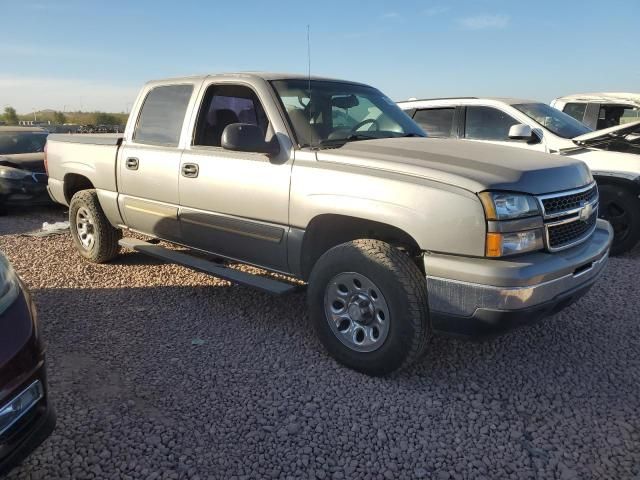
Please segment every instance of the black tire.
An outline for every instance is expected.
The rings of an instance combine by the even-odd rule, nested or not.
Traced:
[[[632,249],[640,240],[640,200],[638,197],[638,192],[634,192],[629,189],[623,187],[612,185],[599,185],[599,191],[600,197],[599,216],[610,222],[614,230],[614,237],[611,249],[611,255],[620,255]]]
[[[120,249],[118,241],[122,236],[121,230],[113,227],[106,217],[101,207],[95,190],[84,190],[76,193],[70,202],[69,217],[71,235],[75,246],[79,253],[86,259],[94,263],[104,263],[110,261],[118,255]],[[78,211],[82,211],[83,218],[90,218],[91,232],[94,240],[89,244],[83,243],[87,236],[78,230],[83,228],[78,218]]]
[[[426,282],[424,276],[410,257],[398,249],[382,241],[361,239],[339,245],[326,252],[316,263],[310,276],[307,297],[310,318],[320,340],[331,355],[341,363],[355,370],[374,376],[382,376],[409,365],[423,354],[431,334],[428,307]],[[372,351],[356,351],[345,344],[333,330],[325,306],[325,292],[328,296],[331,288],[336,288],[334,280],[341,275],[362,275],[379,289],[389,313],[387,330],[384,340]]]

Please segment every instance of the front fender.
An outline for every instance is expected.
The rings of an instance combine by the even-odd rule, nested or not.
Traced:
[[[316,165],[310,167],[299,165],[295,167],[292,175],[290,217],[290,222],[293,227],[305,229],[314,217],[324,214],[342,215],[387,224],[404,231],[416,241],[421,250],[463,255],[484,256],[486,228],[483,208],[476,195],[463,189],[421,178],[386,172],[343,166]]]

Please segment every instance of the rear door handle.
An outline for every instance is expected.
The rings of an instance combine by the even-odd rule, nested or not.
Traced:
[[[138,170],[139,164],[139,159],[134,157],[130,157],[126,159],[126,168],[132,170]]]
[[[182,165],[182,174],[184,177],[193,178],[197,177],[199,172],[199,166],[196,164],[190,163],[186,163]]]

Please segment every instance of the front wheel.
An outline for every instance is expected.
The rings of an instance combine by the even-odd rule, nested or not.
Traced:
[[[79,253],[88,260],[94,263],[104,263],[116,257],[120,251],[118,241],[122,236],[121,230],[114,228],[107,219],[101,207],[95,190],[83,190],[75,194],[70,202],[69,215],[70,229],[73,241]]]
[[[366,374],[379,376],[407,366],[423,354],[431,333],[428,312],[426,281],[424,276],[410,258],[400,250],[386,243],[375,240],[356,240],[333,247],[316,262],[309,280],[308,297],[309,314],[315,330],[320,340],[331,355],[344,365]]]
[[[599,188],[600,197],[599,214],[600,217],[610,222],[614,231],[614,237],[611,252],[612,255],[618,255],[626,252],[632,249],[640,240],[640,200],[637,192],[635,193],[628,189],[611,185],[601,185]]]

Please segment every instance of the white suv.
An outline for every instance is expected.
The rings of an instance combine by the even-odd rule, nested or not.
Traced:
[[[610,221],[615,233],[612,254],[620,254],[633,248],[640,240],[640,121],[595,132],[572,117],[544,103],[527,100],[508,98],[485,98],[465,97],[440,99],[412,100],[397,103],[432,137],[456,138],[480,142],[485,142],[569,156],[582,160],[590,167],[598,183],[600,194],[599,216]]]

